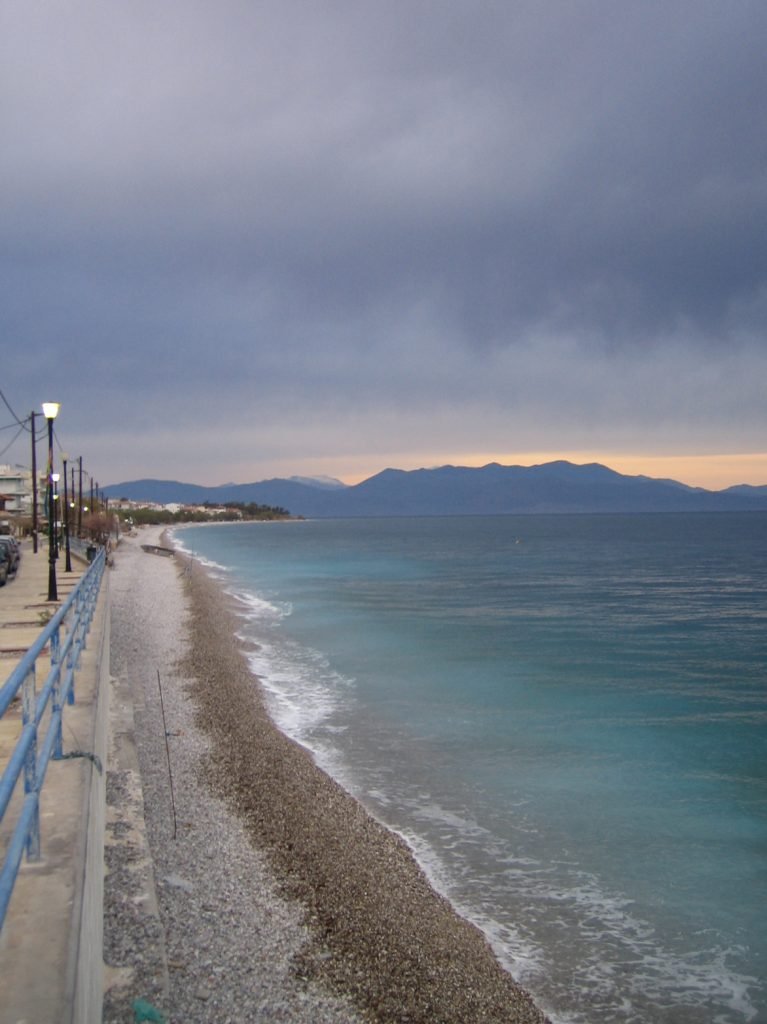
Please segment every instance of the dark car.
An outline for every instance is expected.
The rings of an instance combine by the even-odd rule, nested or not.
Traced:
[[[10,558],[8,551],[2,546],[0,546],[0,586],[5,585],[9,574]]]
[[[20,560],[20,551],[19,546],[15,538],[5,535],[0,535],[0,551],[5,553],[7,557],[8,567],[7,574],[11,575],[17,572]]]

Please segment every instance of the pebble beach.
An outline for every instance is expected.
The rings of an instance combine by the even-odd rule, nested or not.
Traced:
[[[160,1011],[168,1022],[285,1021],[307,1022],[419,1022],[542,1024],[547,1018],[499,964],[484,936],[433,890],[405,843],[371,817],[364,807],[315,764],[310,754],[275,727],[235,638],[239,622],[231,601],[198,563],[144,553],[140,544],[167,543],[159,528],[149,528],[119,545],[111,572],[113,700],[132,716],[132,749],[109,771],[105,951],[109,982],[104,1009],[105,1024],[126,1020],[137,997]]]

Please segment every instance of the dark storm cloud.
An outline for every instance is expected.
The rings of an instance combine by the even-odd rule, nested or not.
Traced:
[[[42,362],[57,381],[67,373],[87,382],[94,407],[123,415],[140,407],[145,424],[175,423],[204,410],[212,437],[254,396],[274,427],[273,445],[300,447],[296,416],[312,426],[312,446],[341,446],[351,429],[361,446],[378,444],[381,432],[451,445],[492,445],[510,434],[555,445],[564,428],[587,443],[615,428],[629,438],[662,422],[686,438],[707,403],[709,430],[731,430],[734,444],[764,427],[756,384],[763,369],[767,251],[765,6],[689,0],[673,3],[243,3],[17,4],[0,2],[1,107],[0,292],[4,335],[16,339],[9,374],[30,394]]]

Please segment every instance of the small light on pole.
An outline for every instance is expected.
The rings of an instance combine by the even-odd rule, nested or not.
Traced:
[[[60,478],[60,474],[55,472],[50,475],[53,482],[53,495],[54,529],[54,556],[57,561],[60,551],[60,538],[59,533],[60,521],[58,517],[59,513],[59,496],[58,486]]]
[[[49,517],[49,570],[48,601],[54,601],[58,600],[57,589],[54,541],[55,533],[54,483],[53,476],[53,422],[59,412],[59,403],[51,403],[47,402],[42,404],[43,414],[48,424],[48,483],[49,501],[48,505]]]

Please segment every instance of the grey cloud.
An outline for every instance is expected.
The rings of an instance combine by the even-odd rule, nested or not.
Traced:
[[[31,391],[40,364],[89,381],[91,408],[122,416],[141,406],[145,425],[190,423],[203,407],[213,429],[253,394],[285,436],[298,437],[302,419],[316,444],[339,445],[352,417],[360,444],[376,444],[382,430],[448,435],[480,445],[482,433],[549,436],[575,431],[588,441],[622,415],[626,434],[663,423],[686,434],[707,398],[722,432],[742,408],[753,433],[764,425],[748,400],[764,346],[767,247],[766,71],[761,48],[767,15],[763,5],[681,0],[667,4],[580,2],[325,4],[168,2],[97,6],[72,0],[66,4],[4,5],[0,14],[0,121],[7,144],[0,155],[0,327],[19,342],[10,362],[19,385]],[[730,385],[720,389],[699,365],[729,369]],[[675,400],[665,383],[677,378],[691,398]]]

